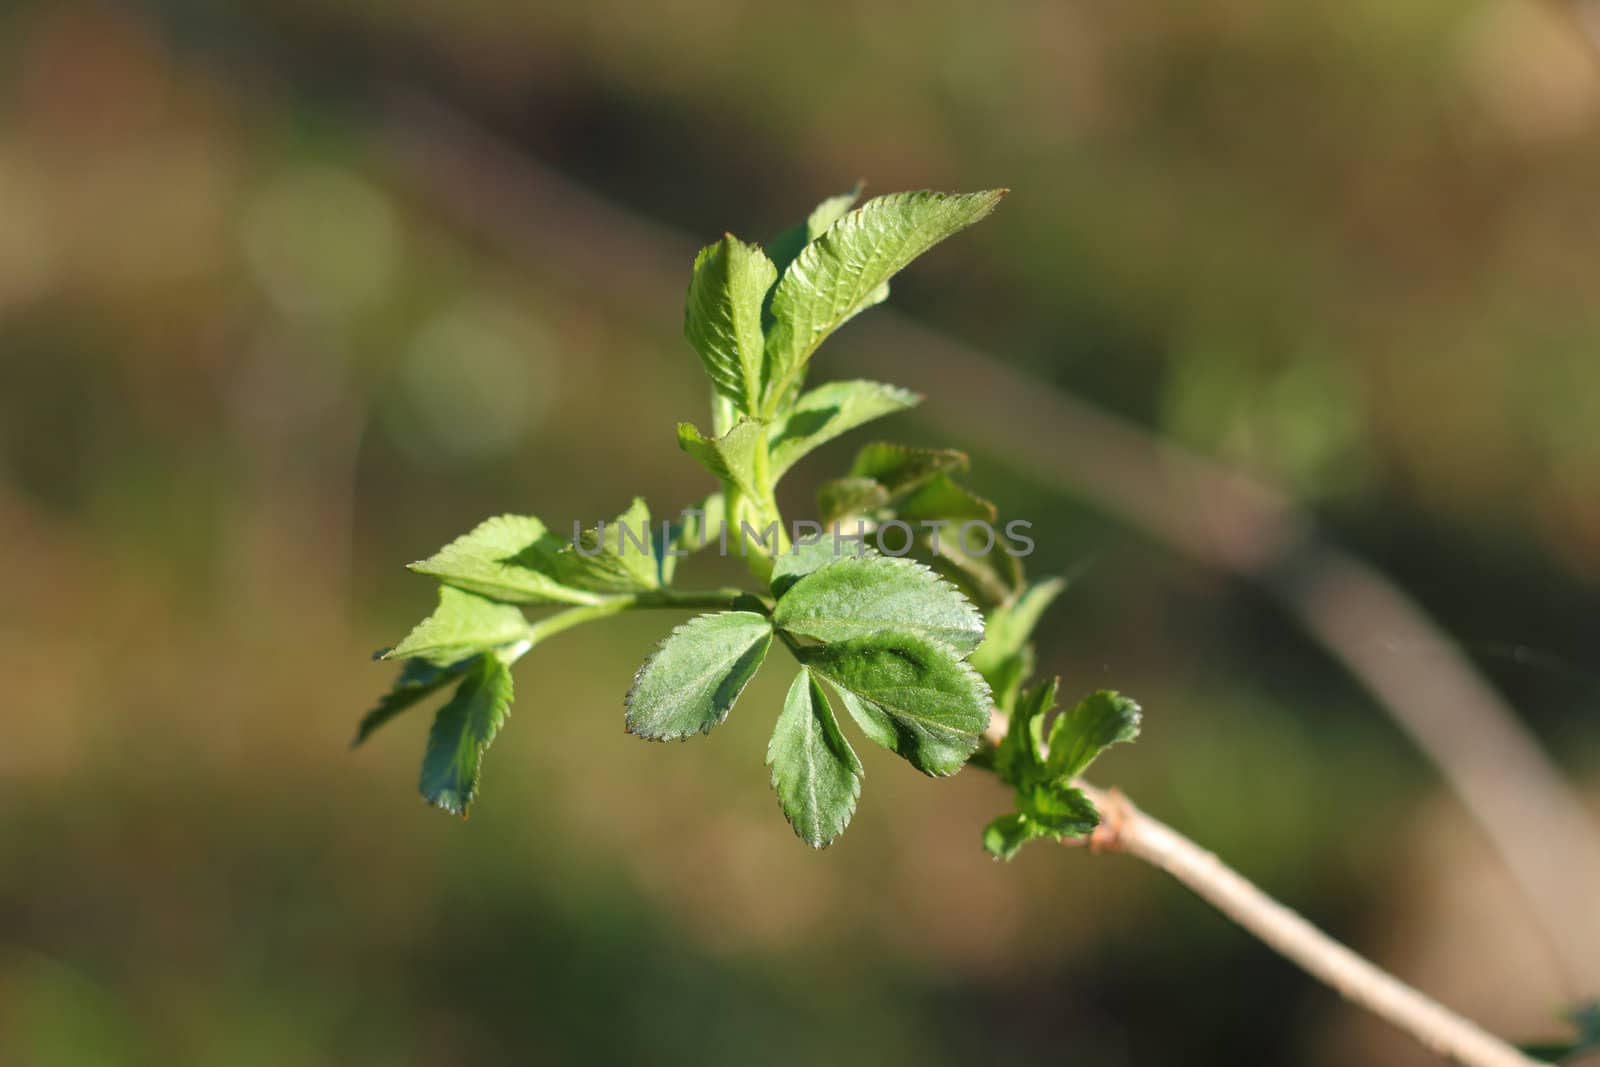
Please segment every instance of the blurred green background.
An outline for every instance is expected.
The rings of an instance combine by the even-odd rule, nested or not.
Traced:
[[[1286,489],[1435,613],[1594,801],[1600,793],[1600,299],[1600,66],[1570,21],[1532,0],[927,5],[583,4],[12,0],[0,10],[0,534],[7,574],[0,617],[0,1064],[10,1065],[588,1063],[1429,1063],[1408,1041],[1363,1018],[1162,878],[1127,860],[1039,846],[1000,866],[979,851],[980,829],[1008,798],[979,773],[935,783],[860,745],[869,779],[851,832],[820,855],[795,840],[772,799],[761,759],[782,679],[764,678],[710,739],[662,748],[623,735],[620,698],[665,618],[573,631],[523,661],[514,716],[487,759],[486,795],[466,825],[418,804],[414,782],[428,716],[414,713],[351,754],[352,727],[391,673],[366,661],[430,608],[430,585],[401,569],[490,513],[528,511],[559,528],[616,514],[637,490],[665,515],[705,492],[705,477],[672,446],[675,419],[705,419],[701,372],[678,330],[690,248],[728,231],[764,240],[860,176],[875,190],[1012,186],[1001,211],[897,280],[893,306],[1065,390]],[[795,474],[791,507],[873,435],[971,450],[977,483],[1040,535],[1032,571],[1078,576],[1041,633],[1041,662],[1073,691],[1116,685],[1147,705],[1146,738],[1097,770],[1355,946],[1502,1033],[1544,1035],[1565,993],[1522,902],[1481,834],[1392,721],[1268,600],[1018,471],[985,439],[948,440],[910,414],[836,444]],[[442,113],[588,190],[592,209],[523,218],[506,177],[455,164],[434,123]],[[893,353],[897,383],[940,395],[911,350]],[[819,378],[851,372],[844,344],[820,360]]]

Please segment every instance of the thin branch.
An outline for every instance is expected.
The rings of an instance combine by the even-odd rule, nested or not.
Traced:
[[[891,376],[912,352],[919,368],[940,386],[929,393],[919,415],[951,434],[983,444],[1041,482],[1072,493],[1185,555],[1260,584],[1358,679],[1438,768],[1510,870],[1575,994],[1600,988],[1600,832],[1524,724],[1423,611],[1369,565],[1320,537],[1308,515],[1279,493],[1188,453],[981,352],[880,308],[853,325],[855,366]],[[434,209],[535,267],[557,260],[572,279],[596,279],[667,316],[676,315],[696,241],[580,187],[437,101],[396,93],[386,103],[380,137],[392,162]],[[1419,669],[1415,650],[1429,651],[1427,669]]]
[[[1448,1009],[1323,933],[1299,914],[1281,904],[1205,849],[1140,809],[1117,790],[1103,791],[1079,782],[1100,809],[1104,820],[1089,840],[1096,851],[1120,852],[1140,859],[1172,876],[1256,938],[1355,1004],[1379,1016],[1438,1055],[1469,1067],[1531,1067],[1539,1063],[1468,1019]]]

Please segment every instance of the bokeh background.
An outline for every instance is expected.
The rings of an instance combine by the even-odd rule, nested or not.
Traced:
[[[1594,803],[1600,795],[1600,64],[1574,21],[1536,0],[1226,0],[1208,5],[1024,4],[582,4],[11,0],[0,9],[0,776],[0,1064],[11,1065],[589,1063],[1429,1063],[1408,1041],[1363,1018],[1155,873],[1127,860],[1038,845],[1004,866],[979,852],[979,831],[1007,797],[977,772],[936,783],[861,745],[869,778],[852,830],[820,855],[797,843],[772,801],[761,759],[783,678],[764,678],[713,736],[680,746],[648,746],[622,734],[620,698],[665,617],[564,634],[519,665],[515,713],[487,760],[485,797],[465,825],[419,804],[414,782],[428,715],[413,713],[352,754],[352,727],[390,675],[367,659],[430,608],[431,586],[401,568],[493,512],[533,512],[557,528],[616,514],[635,491],[667,514],[705,492],[704,476],[672,446],[675,419],[704,419],[704,384],[679,328],[690,251],[726,231],[764,240],[861,176],[872,189],[1013,187],[1001,210],[896,281],[896,310],[1063,391],[1285,491],[1433,613]],[[1146,737],[1098,771],[1364,952],[1505,1034],[1556,1035],[1552,1013],[1572,994],[1494,851],[1422,753],[1276,602],[1026,470],[981,430],[955,441],[910,413],[819,452],[785,486],[793,508],[872,436],[969,449],[977,483],[1041,534],[1032,569],[1076,578],[1041,632],[1041,661],[1073,690],[1115,685],[1146,704]],[[910,347],[870,354],[897,382],[953,400]],[[817,376],[852,374],[850,330],[818,361]],[[1428,650],[1390,646],[1411,671],[1434,669]]]

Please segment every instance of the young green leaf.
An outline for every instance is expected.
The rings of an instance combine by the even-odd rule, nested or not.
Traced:
[[[512,678],[507,664],[498,656],[486,655],[477,659],[451,699],[440,709],[430,730],[419,782],[420,793],[431,804],[464,818],[476,796],[483,755],[507,716],[513,696]]]
[[[1059,679],[1051,679],[1024,692],[1011,716],[1007,732],[995,749],[994,770],[1001,780],[1015,786],[1024,787],[1036,781],[1043,775],[1045,767],[1043,754],[1045,716],[1054,708],[1059,684]]]
[[[890,749],[930,776],[955,774],[976,749],[989,720],[989,690],[953,649],[911,634],[888,631],[840,642],[799,648],[796,653],[803,664],[835,686],[850,713],[872,740]]]
[[[734,427],[720,437],[706,438],[691,423],[680,423],[677,429],[679,444],[682,449],[720,480],[734,484],[745,494],[754,495],[758,492],[754,470],[755,454],[765,432],[763,424],[756,420],[740,419]]]
[[[480,653],[519,641],[526,636],[528,624],[520,609],[511,605],[501,604],[450,586],[439,586],[439,602],[434,612],[419,624],[397,646],[382,655],[384,659],[419,658],[437,666],[447,666]]]
[[[1004,194],[1004,189],[971,194],[951,195],[929,192],[900,193],[876,198],[839,219],[816,240],[805,246],[784,272],[773,292],[770,310],[774,321],[766,343],[764,402],[772,414],[802,373],[813,352],[837,327],[878,298],[881,288],[892,276],[938,242],[990,214]]]
[[[767,293],[777,279],[777,269],[758,246],[745,244],[728,234],[721,241],[702,250],[696,258],[686,306],[684,333],[697,352],[716,390],[731,401],[737,410],[750,414],[758,412],[764,345],[761,316]]]
[[[772,475],[774,482],[798,460],[820,445],[874,419],[913,407],[923,399],[918,394],[883,383],[857,380],[826,383],[801,395],[782,421],[772,427],[769,439]]]
[[[1068,780],[1082,774],[1102,751],[1113,744],[1130,742],[1138,736],[1142,711],[1137,703],[1112,691],[1101,690],[1090,694],[1070,710],[1057,717],[1049,733],[1047,771],[1051,776]]]
[[[1009,701],[1021,679],[1031,670],[1031,635],[1042,613],[1066,587],[1065,579],[1055,578],[1030,586],[1013,601],[1001,605],[989,613],[984,642],[971,656],[971,663],[986,679],[997,695],[997,705],[1009,711]]]
[[[954,481],[942,472],[911,493],[896,507],[898,517],[914,524],[926,522],[943,522],[953,524],[943,539],[959,545],[959,525],[966,522],[993,523],[997,518],[997,510],[994,504]]]
[[[408,659],[403,665],[400,673],[389,692],[382,697],[377,705],[364,716],[359,725],[352,747],[357,746],[384,724],[459,677],[474,664],[472,660],[464,660],[443,668],[422,659]]]
[[[864,542],[848,535],[844,530],[836,540],[833,530],[825,530],[816,540],[796,539],[789,549],[775,558],[770,584],[774,596],[781,598],[802,578],[842,558],[858,558],[875,557],[879,554]]]
[[[864,446],[859,450],[846,477],[871,479],[881,484],[892,498],[902,497],[928,484],[941,475],[964,470],[969,466],[969,456],[957,450],[920,448],[883,442],[875,442]]]
[[[931,556],[934,569],[977,603],[989,605],[991,609],[1011,602],[1022,590],[1025,584],[1020,559],[1009,552],[1004,544],[982,553],[970,554],[963,547],[959,527],[946,527],[936,539],[932,530],[920,535],[919,540]]]
[[[700,616],[674,629],[639,670],[625,700],[627,731],[654,740],[671,740],[708,732],[724,719],[765,658],[774,633],[766,617],[750,611],[729,611]]]
[[[854,519],[865,519],[890,503],[890,495],[881,484],[870,478],[847,478],[830,480],[819,487],[817,495],[818,514],[822,523],[828,527]]]
[[[773,616],[774,625],[792,635],[827,642],[837,642],[890,630],[950,646],[960,654],[974,650],[982,640],[983,620],[976,608],[951,586],[926,567],[911,560],[875,555],[861,558],[840,557],[800,579],[779,598]]]
[[[861,192],[862,186],[859,182],[851,191],[831,197],[821,202],[811,213],[805,222],[798,224],[783,232],[767,246],[767,252],[780,276],[805,247],[819,237],[853,207]]]
[[[408,569],[491,599],[519,603],[544,603],[593,604],[601,598],[594,593],[565,586],[554,575],[562,544],[538,519],[526,516],[504,515],[486,520],[427,559],[411,564]]]
[[[767,749],[767,765],[783,810],[798,836],[816,848],[826,847],[846,828],[855,810],[863,771],[860,761],[841,732],[834,713],[822,689],[803,667],[791,686]]]
[[[1064,779],[1046,779],[1028,790],[1021,792],[1021,813],[1034,825],[1059,840],[1081,837],[1092,832],[1100,824],[1100,816],[1093,803],[1080,789],[1072,786]]]
[[[556,558],[554,566],[556,577],[565,584],[576,588],[603,593],[629,593],[659,588],[660,575],[655,558],[655,544],[648,507],[641,498],[635,498],[629,509],[613,521],[582,532],[577,541],[564,547]]]
[[[996,818],[985,829],[983,839],[984,848],[998,859],[1009,860],[1030,840],[1044,835],[1044,829],[1029,821],[1022,813],[1014,812]]]

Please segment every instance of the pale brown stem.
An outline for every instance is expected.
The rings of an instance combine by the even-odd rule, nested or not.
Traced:
[[[1448,1060],[1471,1067],[1528,1067],[1540,1063],[1352,951],[1270,896],[1195,842],[1142,811],[1117,790],[1104,791],[1080,782],[1099,808],[1105,821],[1089,840],[1093,850],[1129,854],[1166,872],[1249,933],[1354,1004],[1368,1010]]]

